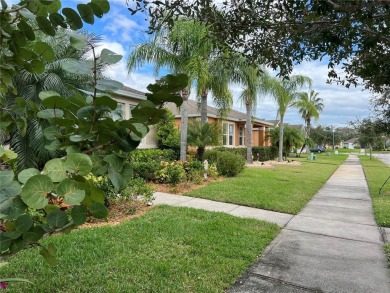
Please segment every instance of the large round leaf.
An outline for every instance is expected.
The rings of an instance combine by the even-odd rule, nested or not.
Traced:
[[[99,6],[104,13],[108,13],[110,9],[110,5],[108,0],[92,0],[91,2],[95,4],[97,4],[97,6]]]
[[[42,100],[44,100],[51,97],[60,97],[62,96],[58,93],[54,91],[41,91],[38,96]]]
[[[0,233],[0,253],[1,253],[8,250],[11,245],[12,241],[10,238],[4,236],[3,233]]]
[[[85,223],[87,218],[87,209],[83,206],[78,205],[73,208],[71,212],[71,216],[75,225],[81,225]]]
[[[113,185],[115,190],[118,191],[124,188],[125,184],[125,183],[121,174],[112,168],[110,166],[109,171],[109,176],[110,180]]]
[[[79,173],[77,174],[83,176],[87,175],[91,172],[92,168],[92,162],[89,156],[85,154],[75,153],[73,153],[68,155],[66,160],[65,163],[65,167],[68,172],[75,173]]]
[[[5,199],[10,197],[19,195],[21,191],[21,186],[19,182],[15,180],[14,180],[5,185],[0,187],[0,202],[4,201]]]
[[[56,139],[59,134],[59,127],[57,126],[51,126],[44,129],[44,135],[47,140],[52,140]]]
[[[6,170],[4,171],[0,171],[0,188],[4,186],[12,181],[14,177],[14,172],[11,170]]]
[[[35,40],[35,36],[34,32],[32,28],[28,23],[23,20],[19,20],[18,27],[24,34],[28,40],[32,41]]]
[[[83,190],[78,189],[77,184],[76,182],[70,179],[67,178],[62,181],[59,184],[57,188],[57,194],[63,197],[65,203],[69,205],[76,205],[81,203],[85,196],[85,191]]]
[[[68,218],[66,213],[64,211],[60,210],[53,210],[48,213],[46,217],[47,223],[48,225],[56,227],[62,227],[68,222]]]
[[[54,97],[54,96],[46,99],[41,102],[41,105],[47,108],[64,108],[69,106],[70,104],[70,102],[66,99],[62,97]]]
[[[63,8],[62,11],[63,15],[65,15],[66,19],[69,24],[71,29],[73,30],[77,30],[83,27],[83,24],[81,19],[77,12],[71,8]]]
[[[123,84],[117,81],[111,80],[97,80],[96,87],[95,85],[96,89],[98,89],[104,91],[114,91],[123,88]]]
[[[23,233],[27,231],[32,227],[33,223],[31,216],[27,215],[22,215],[18,217],[15,222],[15,230],[18,232]]]
[[[78,50],[80,50],[87,46],[87,38],[85,35],[77,33],[70,32],[69,34],[70,38],[70,42],[73,47]]]
[[[37,117],[39,118],[46,119],[50,119],[58,117],[63,117],[64,113],[62,110],[58,109],[44,109],[46,110],[42,110],[37,113]]]
[[[85,22],[89,24],[93,24],[94,22],[94,18],[93,9],[89,6],[85,4],[79,4],[78,3],[77,8],[81,17],[84,21]]]
[[[100,18],[102,17],[104,13],[103,10],[95,3],[91,2],[86,4],[91,7],[95,16],[98,16],[96,17]]]
[[[86,60],[66,60],[66,61],[62,63],[62,68],[68,72],[75,74],[84,75],[88,75],[93,73],[93,65],[92,61]]]
[[[46,175],[50,177],[53,182],[59,182],[66,178],[66,173],[64,160],[57,158],[49,161],[45,164],[44,171]]]
[[[2,218],[7,219],[15,219],[24,213],[25,213],[27,207],[24,203],[20,198],[15,199],[10,201],[8,206],[4,206],[5,202],[1,203],[0,206],[0,213],[4,215]]]
[[[96,202],[94,202],[89,205],[89,208],[91,212],[93,217],[100,219],[106,218],[108,215],[108,210],[104,204]]]
[[[103,49],[101,53],[100,58],[101,63],[114,64],[118,62],[122,59],[122,56],[111,51],[107,49]]]
[[[49,16],[50,21],[56,26],[60,26],[64,28],[67,28],[67,26],[65,22],[63,21],[65,20],[63,16],[58,13],[51,13]]]
[[[41,209],[45,207],[48,203],[47,194],[53,190],[53,183],[51,179],[47,176],[43,175],[36,175],[27,180],[26,184],[23,186],[21,194],[22,200],[30,207],[34,209]]]
[[[107,96],[103,96],[101,97],[97,97],[96,100],[96,106],[107,106],[111,109],[113,110],[117,109],[118,105],[117,101]]]
[[[24,65],[25,69],[31,73],[40,74],[42,74],[43,73],[45,69],[45,65],[42,61],[35,59],[30,62],[31,63],[26,62]]]
[[[40,56],[43,59],[48,62],[50,62],[54,60],[55,59],[55,55],[54,51],[52,47],[46,43],[42,42],[36,42],[33,47],[34,52]],[[46,22],[50,24],[50,22],[48,21]]]
[[[37,226],[33,227],[26,232],[23,233],[23,239],[29,242],[31,241],[35,242],[39,240],[43,237],[44,233],[44,231],[41,227]]]
[[[55,36],[55,31],[50,21],[45,17],[41,16],[37,16],[36,18],[36,22],[37,22],[40,29],[46,34],[51,36]]]
[[[27,181],[27,180],[33,176],[38,175],[40,174],[39,170],[38,170],[34,168],[29,168],[22,171],[18,174],[18,178],[19,182],[23,183],[24,185]]]

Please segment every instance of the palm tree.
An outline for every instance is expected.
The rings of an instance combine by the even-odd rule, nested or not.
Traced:
[[[41,91],[55,91],[64,97],[68,97],[78,92],[78,88],[88,89],[91,79],[83,75],[68,74],[61,66],[69,59],[82,59],[85,50],[78,51],[71,46],[67,33],[64,29],[54,38],[48,38],[43,41],[50,43],[56,55],[54,61],[46,63],[44,73],[40,74],[33,74],[23,70],[13,77],[14,84],[18,95],[8,94],[7,100],[13,103],[16,97],[20,97],[26,101],[31,101],[40,102],[38,95]],[[60,150],[49,150],[45,148],[49,141],[45,137],[43,130],[48,122],[40,119],[30,119],[27,124],[25,131],[15,127],[10,136],[4,143],[8,144],[18,155],[17,171],[30,167],[41,168],[42,163],[59,156]]]
[[[188,131],[188,141],[189,145],[196,146],[197,148],[197,156],[200,161],[202,161],[206,146],[215,146],[220,144],[220,129],[217,123],[209,123],[203,124],[199,121],[195,120],[190,124]]]
[[[196,90],[197,96],[201,98],[201,120],[204,125],[207,121],[207,97],[210,89],[213,93],[213,97],[217,104],[226,107],[231,104],[232,100],[231,94],[228,88],[227,70],[217,70],[222,63],[218,61],[218,55],[214,53],[215,49],[209,37],[207,27],[197,22],[185,20],[178,20],[175,24],[172,30],[162,30],[157,32],[154,38],[136,47],[131,53],[128,59],[127,66],[129,71],[140,67],[145,63],[153,63],[156,76],[162,67],[166,67],[174,73],[186,73],[189,77],[189,82],[188,89],[184,92],[183,101],[181,108],[181,142],[182,144],[180,158],[184,161],[186,157],[184,145],[186,145],[188,116],[187,111],[187,102],[190,86],[196,82]]]
[[[285,155],[286,159],[292,147],[298,148],[304,141],[304,137],[301,131],[295,128],[289,126],[285,126],[284,128],[283,143],[283,147],[284,147],[283,151]],[[270,139],[273,146],[277,146],[279,143],[279,127],[270,130],[269,135],[268,135]]]
[[[314,90],[310,90],[308,94],[307,92],[300,93],[299,98],[295,105],[299,110],[299,112],[304,120],[306,125],[306,139],[308,140],[310,139],[311,123],[311,119],[313,118],[317,121],[319,118],[319,113],[323,110],[324,106],[322,102],[323,101]],[[307,153],[310,153],[310,148],[306,141],[301,149],[301,153],[306,144]]]
[[[299,75],[295,75],[285,79],[270,78],[266,81],[267,85],[266,87],[268,91],[272,94],[278,106],[278,115],[280,120],[279,125],[279,153],[278,160],[279,162],[283,161],[283,143],[284,117],[288,108],[294,106],[297,99],[300,94],[298,91],[305,85],[311,85],[311,79],[305,76]]]
[[[236,67],[236,71],[234,75],[234,81],[240,83],[244,86],[243,90],[240,95],[239,98],[246,107],[246,136],[247,158],[247,163],[249,164],[253,162],[252,155],[252,114],[257,105],[257,102],[259,98],[259,94],[266,91],[265,86],[266,86],[265,81],[268,77],[268,73],[264,69],[252,64],[248,64],[246,60],[240,59]]]

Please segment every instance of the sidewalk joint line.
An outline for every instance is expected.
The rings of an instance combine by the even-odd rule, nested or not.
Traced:
[[[361,225],[373,227],[377,227],[376,223],[372,224],[365,224],[356,222],[344,221],[331,219],[323,218],[317,218],[310,216],[301,215],[297,215],[297,216],[307,218],[313,219],[324,220],[335,222],[351,224]]]
[[[339,236],[335,236],[319,233],[310,232],[306,231],[299,230],[287,228],[283,228],[286,230],[303,233],[314,235],[327,237],[339,239],[351,241],[365,243],[373,244],[378,245],[379,245],[381,248],[383,244],[378,243],[369,241],[360,240],[348,238],[341,237]]]

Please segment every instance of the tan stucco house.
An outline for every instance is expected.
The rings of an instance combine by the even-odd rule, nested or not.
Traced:
[[[245,126],[246,122],[246,114],[232,109],[228,111],[226,117],[221,118],[217,109],[208,105],[207,109],[208,123],[220,123],[222,131],[222,145],[228,147],[245,147],[246,143],[246,130]],[[264,120],[255,117],[253,118],[252,141],[252,146],[269,146],[270,142],[266,135],[271,127],[272,128],[273,124]],[[188,100],[188,113],[189,119],[200,119],[201,116],[198,102],[193,100]],[[175,116],[176,120],[176,124],[179,129],[181,120],[180,110],[173,104],[168,104],[167,108],[171,110]]]
[[[208,122],[213,123],[220,123],[222,131],[222,142],[224,146],[231,147],[244,147],[246,142],[245,133],[246,114],[235,110],[229,110],[225,118],[221,118],[216,108],[208,106],[207,112],[208,114]],[[142,100],[146,100],[145,93],[128,87],[122,89],[114,92],[113,98],[118,102],[118,107],[113,116],[114,119],[127,119],[131,118],[131,110]],[[270,143],[266,133],[273,127],[273,123],[254,117],[253,119],[252,142],[252,146],[269,146]],[[157,148],[157,142],[155,136],[155,129],[151,127],[150,131],[145,138],[141,141],[140,148]],[[189,119],[195,119],[200,118],[200,113],[198,103],[193,100],[188,100],[188,111]],[[180,111],[174,103],[170,103],[165,106],[172,111],[175,116],[175,123],[179,129],[181,120]]]

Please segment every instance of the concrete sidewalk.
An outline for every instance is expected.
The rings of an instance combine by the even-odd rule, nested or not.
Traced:
[[[155,199],[154,204],[165,204],[174,206],[187,207],[202,209],[209,211],[218,212],[222,212],[227,213],[234,216],[245,218],[253,218],[270,222],[275,223],[281,227],[285,227],[289,221],[293,218],[293,215],[259,209],[227,203],[213,201],[205,199],[191,197],[179,195],[169,194],[167,193],[158,192],[154,193]]]
[[[156,204],[162,204],[203,209],[210,211],[224,212],[239,217],[249,217],[276,223],[283,228],[282,232],[273,240],[262,257],[238,279],[236,283],[228,292],[283,292],[287,293],[322,292],[390,293],[390,276],[383,250],[383,238],[374,220],[371,200],[362,168],[357,155],[351,155],[344,164],[331,176],[327,182],[297,216],[203,199],[163,193],[155,193]]]
[[[331,177],[323,187],[300,213],[289,221],[278,237],[273,240],[263,256],[244,274],[228,292],[339,292],[386,293],[390,292],[390,277],[385,256],[382,250],[383,240],[374,220],[371,199],[360,162],[356,155],[351,155],[346,161]]]

